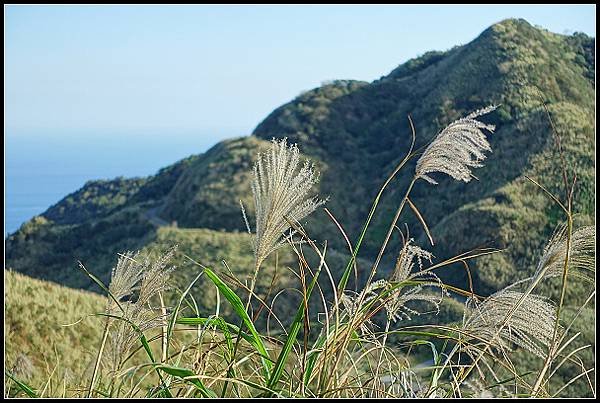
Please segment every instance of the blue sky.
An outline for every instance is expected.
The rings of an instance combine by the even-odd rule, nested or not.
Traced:
[[[386,74],[399,64],[430,50],[444,50],[470,41],[490,25],[507,17],[519,17],[558,33],[580,31],[595,36],[595,6],[389,6],[5,6],[5,127],[7,135],[55,138],[81,133],[96,137],[108,132],[192,136],[208,133],[221,138],[248,134],[273,109],[329,79],[357,79],[371,81]]]

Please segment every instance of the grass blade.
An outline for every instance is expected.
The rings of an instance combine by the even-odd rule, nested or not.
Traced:
[[[215,392],[205,386],[196,376],[196,374],[191,370],[183,368],[164,365],[160,365],[155,368],[158,370],[160,369],[169,375],[181,378],[185,381],[192,384],[199,390],[203,397],[209,397],[216,398],[217,396]],[[190,377],[195,377],[197,378],[188,378]]]
[[[37,398],[38,396],[36,392],[30,386],[14,377],[10,372],[6,371],[5,372],[5,373],[9,378],[15,382],[18,387],[30,397],[33,398]]]
[[[181,307],[183,301],[193,286],[203,273],[200,273],[189,285],[183,293],[179,299],[168,326],[167,334],[169,339],[172,335],[175,323],[176,323],[177,316]]]
[[[253,336],[244,332],[239,332],[239,327],[233,324],[229,323],[225,321],[221,318],[213,318],[191,317],[187,317],[183,318],[179,318],[176,322],[177,324],[194,325],[194,326],[201,325],[207,325],[215,324],[223,331],[226,336],[230,335],[233,333],[240,333],[241,337],[247,341],[252,344],[254,340]]]
[[[239,317],[240,317],[246,326],[250,331],[252,336],[252,340],[251,344],[257,349],[261,357],[265,379],[268,380],[270,376],[270,372],[272,365],[272,363],[269,358],[266,348],[251,319],[248,315],[244,306],[240,298],[209,268],[205,268],[205,272],[209,278],[230,303]]]
[[[306,309],[304,301],[308,301],[316,283],[321,270],[322,265],[321,265],[313,278],[306,293],[306,298],[301,301],[287,337],[286,341],[278,357],[270,379],[267,385],[268,388],[273,388],[278,382],[283,372],[283,368],[294,343],[301,327],[303,323],[304,316]]]

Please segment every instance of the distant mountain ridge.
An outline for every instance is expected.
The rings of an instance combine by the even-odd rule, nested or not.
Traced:
[[[249,246],[223,247],[227,239],[238,244],[245,229],[238,205],[241,198],[252,218],[251,169],[257,153],[267,147],[270,139],[287,137],[291,142],[297,142],[303,155],[314,161],[321,173],[318,194],[331,196],[327,206],[344,227],[352,240],[356,240],[376,191],[406,152],[410,139],[408,114],[416,124],[417,148],[423,147],[448,123],[488,104],[501,104],[499,110],[481,119],[498,127],[490,139],[494,151],[475,174],[479,180],[464,184],[441,176],[437,186],[419,182],[411,196],[431,228],[436,246],[431,249],[438,260],[484,245],[507,249],[505,254],[483,257],[471,265],[477,290],[485,295],[532,270],[545,242],[560,219],[555,206],[534,186],[522,178],[526,173],[557,194],[562,191],[557,152],[548,119],[541,105],[542,96],[560,133],[570,167],[577,173],[578,183],[575,206],[580,224],[593,222],[595,197],[594,110],[595,39],[582,34],[563,36],[535,28],[523,20],[508,19],[490,27],[472,42],[443,52],[430,52],[403,64],[373,83],[347,80],[335,81],[307,92],[275,110],[258,125],[251,136],[220,142],[204,154],[192,156],[165,168],[152,177],[91,182],[30,221],[6,239],[6,266],[23,273],[77,288],[95,288],[75,267],[79,259],[106,281],[118,252],[130,249],[150,249],[175,240],[202,254],[203,263],[221,267],[220,260],[238,259],[237,254],[252,254]],[[378,211],[361,256],[368,259],[376,253],[400,197],[413,171],[414,161],[393,182]],[[347,250],[336,226],[320,211],[309,220],[308,228],[312,237],[328,244],[341,255]],[[418,244],[429,248],[420,223],[408,209],[398,223],[407,222]],[[465,287],[464,269],[454,267],[441,275],[450,281]],[[198,269],[181,257],[183,278]],[[399,240],[395,239],[384,262],[392,261]],[[239,270],[247,270],[252,264],[241,258]],[[207,248],[196,250],[206,240]],[[184,248],[179,252],[194,255]]]

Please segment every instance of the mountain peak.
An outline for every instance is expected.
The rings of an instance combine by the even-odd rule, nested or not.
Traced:
[[[527,20],[520,18],[510,18],[498,22],[492,25],[482,32],[472,43],[476,43],[480,41],[485,41],[488,39],[504,41],[508,41],[512,40],[516,37],[539,37],[545,35],[557,35],[541,27],[531,25]]]
[[[528,21],[522,18],[507,18],[491,25],[488,29],[492,29],[492,30],[500,28],[508,28],[527,29],[534,28]]]

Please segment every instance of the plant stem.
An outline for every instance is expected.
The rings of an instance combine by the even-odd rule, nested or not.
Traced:
[[[366,283],[367,285],[371,282],[375,275],[379,264],[382,257],[393,232],[394,227],[402,212],[407,200],[410,193],[417,179],[415,176],[411,181],[403,198],[389,227],[385,240],[380,249],[379,253],[375,262],[373,266],[369,277]]]
[[[381,187],[374,200],[367,219],[364,225],[351,257],[345,269],[338,286],[338,299],[342,294],[348,281],[351,269],[356,259],[359,250],[373,216],[385,189],[396,175],[414,155],[413,151],[416,138],[416,134],[412,120],[409,114],[408,118],[411,128],[411,134],[412,138],[410,147],[405,156],[388,177]]]
[[[246,304],[245,309],[249,316],[249,309],[256,282],[256,280],[260,268],[261,262],[257,260],[255,264],[255,268],[251,283],[249,291],[248,300]],[[238,330],[236,341],[231,359],[231,366],[235,361],[235,359],[239,345],[241,337],[241,333],[243,330],[244,323],[243,318],[240,324]],[[225,381],[222,392],[221,397],[225,397],[225,395],[229,382]],[[230,372],[234,369],[232,367],[228,369],[227,377],[229,377],[233,374]]]
[[[416,177],[413,177],[399,206],[393,219],[383,244],[378,255],[377,259],[365,284],[365,287],[369,285],[375,275],[377,267],[380,261],[386,247],[391,237],[395,224],[399,217],[406,203],[406,201],[417,179]],[[347,333],[343,336],[344,338],[340,349],[345,349],[352,334],[352,328],[349,328]],[[356,306],[361,306],[366,295],[361,293]],[[338,354],[335,360],[333,367],[335,369],[338,365],[342,354]],[[333,380],[330,377],[328,384]],[[388,183],[387,181],[382,190]],[[371,217],[370,215],[367,225]],[[375,203],[373,207],[377,206]],[[355,249],[355,254],[356,252],[358,249]],[[365,226],[365,232],[366,230],[366,224]]]
[[[168,325],[166,322],[162,327],[162,350],[161,363],[165,363],[167,361],[168,351]],[[163,298],[162,293],[159,292],[158,294],[161,305],[161,312],[165,319],[167,317],[167,313]]]
[[[561,294],[557,310],[552,342],[550,346],[543,366],[533,387],[532,393],[535,397],[539,393],[544,376],[549,369],[553,359],[554,351],[557,346],[555,346],[557,340],[561,310],[564,303],[564,298],[566,292],[570,255],[572,228],[573,223],[571,214],[569,215],[567,221],[567,226],[566,255],[563,270]],[[569,205],[569,211],[570,209],[570,203]]]
[[[89,398],[91,397],[95,382],[97,377],[102,355],[103,353],[108,336],[109,320],[107,319],[104,329],[103,336],[101,343],[96,360],[94,370],[90,384],[87,396]]]

